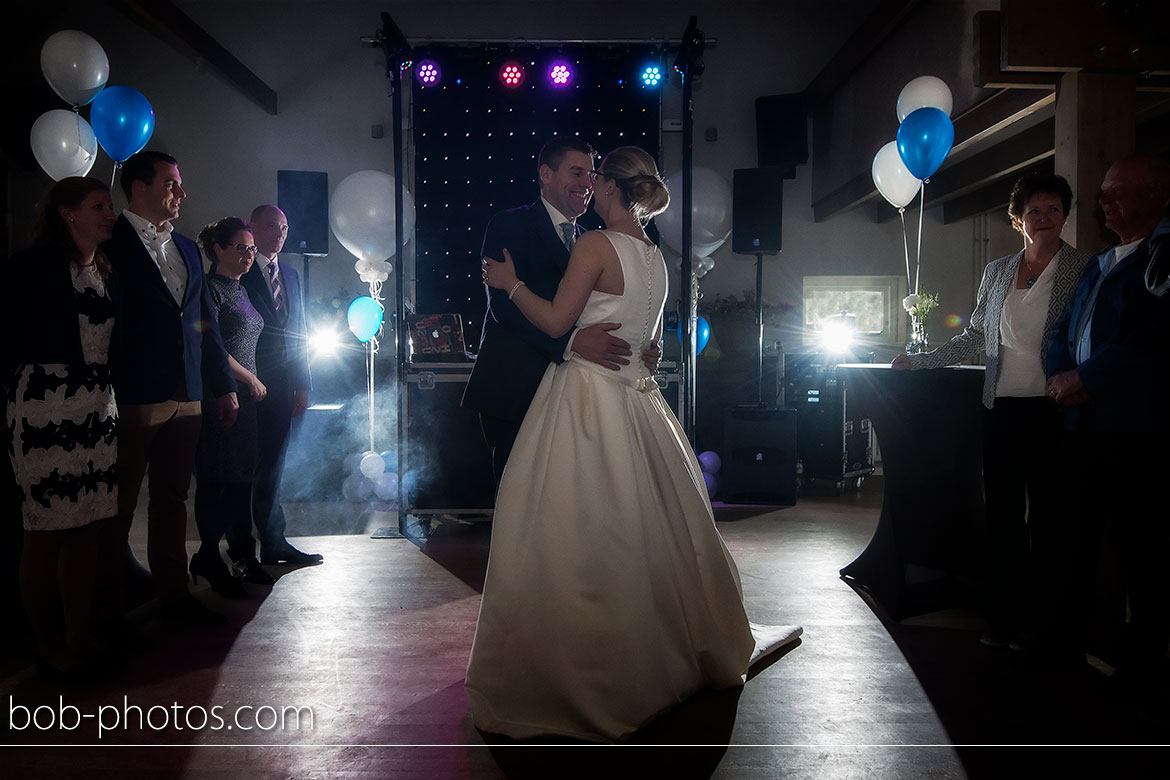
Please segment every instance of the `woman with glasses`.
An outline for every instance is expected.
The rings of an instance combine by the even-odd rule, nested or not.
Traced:
[[[252,305],[240,281],[253,263],[256,253],[254,238],[247,223],[238,217],[228,217],[205,227],[197,239],[211,266],[206,278],[205,291],[217,320],[233,376],[239,388],[239,411],[235,424],[226,430],[218,429],[213,399],[205,402],[202,431],[197,451],[195,513],[201,545],[189,564],[194,583],[203,576],[216,593],[226,598],[244,598],[244,585],[230,571],[220,553],[219,544],[230,524],[238,524],[248,536],[251,526],[251,488],[257,455],[256,404],[266,396],[266,389],[256,376],[256,345],[264,325],[262,316]]]

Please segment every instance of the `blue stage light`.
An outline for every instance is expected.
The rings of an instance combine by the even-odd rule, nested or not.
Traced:
[[[641,77],[642,83],[648,87],[654,87],[658,86],[662,79],[663,74],[661,68],[655,64],[644,68]]]

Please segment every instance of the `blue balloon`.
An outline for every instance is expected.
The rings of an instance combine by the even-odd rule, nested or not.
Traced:
[[[143,94],[133,88],[122,86],[109,86],[97,94],[91,103],[90,123],[97,139],[101,146],[111,158],[120,163],[125,161],[144,147],[152,135],[155,124],[154,111]]]
[[[698,315],[696,326],[696,354],[700,354],[704,349],[710,338],[711,332],[709,322],[703,317]]]
[[[397,472],[398,468],[398,460],[397,453],[391,449],[380,453],[380,455],[385,465],[385,472]]]
[[[347,312],[347,320],[350,329],[359,340],[363,343],[370,341],[380,330],[383,320],[383,307],[379,302],[368,296],[363,296],[355,299],[350,305]]]
[[[902,121],[896,136],[898,152],[906,167],[915,178],[925,179],[938,170],[950,151],[954,141],[954,128],[952,120],[942,110],[932,107],[923,107],[912,112]]]
[[[707,344],[709,340],[711,333],[709,324],[705,318],[700,315],[697,319],[695,331],[696,343],[696,354],[701,353]],[[680,326],[676,325],[677,326],[667,329],[675,334],[681,344]]]

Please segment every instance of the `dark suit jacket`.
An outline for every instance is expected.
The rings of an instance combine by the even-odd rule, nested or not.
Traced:
[[[60,363],[79,368],[84,366],[79,326],[79,310],[70,275],[70,261],[51,248],[35,247],[15,254],[4,262],[1,273],[6,282],[7,297],[0,307],[0,359],[3,365],[0,384],[7,385],[12,381],[20,364]],[[106,280],[107,293],[113,302],[116,318],[119,299],[116,274]]]
[[[478,355],[462,401],[462,406],[488,416],[521,422],[550,362],[561,363],[571,333],[554,340],[531,324],[508,298],[507,291],[489,289],[487,310]],[[481,255],[503,260],[503,248],[508,249],[514,261],[517,275],[536,295],[552,300],[568,264],[569,255],[542,202],[497,213],[488,224]]]
[[[131,223],[123,216],[118,217],[111,240],[101,245],[119,279],[123,308],[115,327],[112,350],[115,386],[120,404],[160,403],[173,397],[182,379],[190,400],[202,400],[205,378],[212,396],[217,397],[236,390],[205,285],[201,255],[194,242],[174,231],[171,236],[186,263],[188,278],[182,304],[178,304],[164,282],[158,268]]]
[[[307,390],[311,387],[307,345],[307,330],[301,284],[297,273],[286,263],[279,264],[280,274],[288,314],[287,322],[283,323],[278,315],[266,281],[265,260],[258,256],[256,261],[241,281],[253,305],[264,319],[264,327],[257,345],[256,355],[258,378],[272,391],[283,388],[291,390]]]
[[[1119,263],[1101,284],[1094,310],[1091,331],[1091,357],[1078,366],[1076,360],[1076,325],[1092,288],[1100,276],[1099,255],[1087,264],[1072,299],[1051,333],[1048,349],[1048,375],[1075,368],[1093,399],[1085,408],[1071,406],[1066,412],[1066,421],[1074,428],[1090,413],[1096,430],[1118,433],[1140,434],[1167,429],[1166,383],[1170,371],[1170,299],[1156,297],[1145,288],[1144,274],[1150,259],[1148,239]]]

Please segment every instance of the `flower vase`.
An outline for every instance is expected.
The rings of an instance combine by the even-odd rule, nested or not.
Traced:
[[[911,320],[911,338],[906,347],[907,354],[919,354],[929,351],[928,338],[925,328],[925,322],[920,318],[912,315]]]

